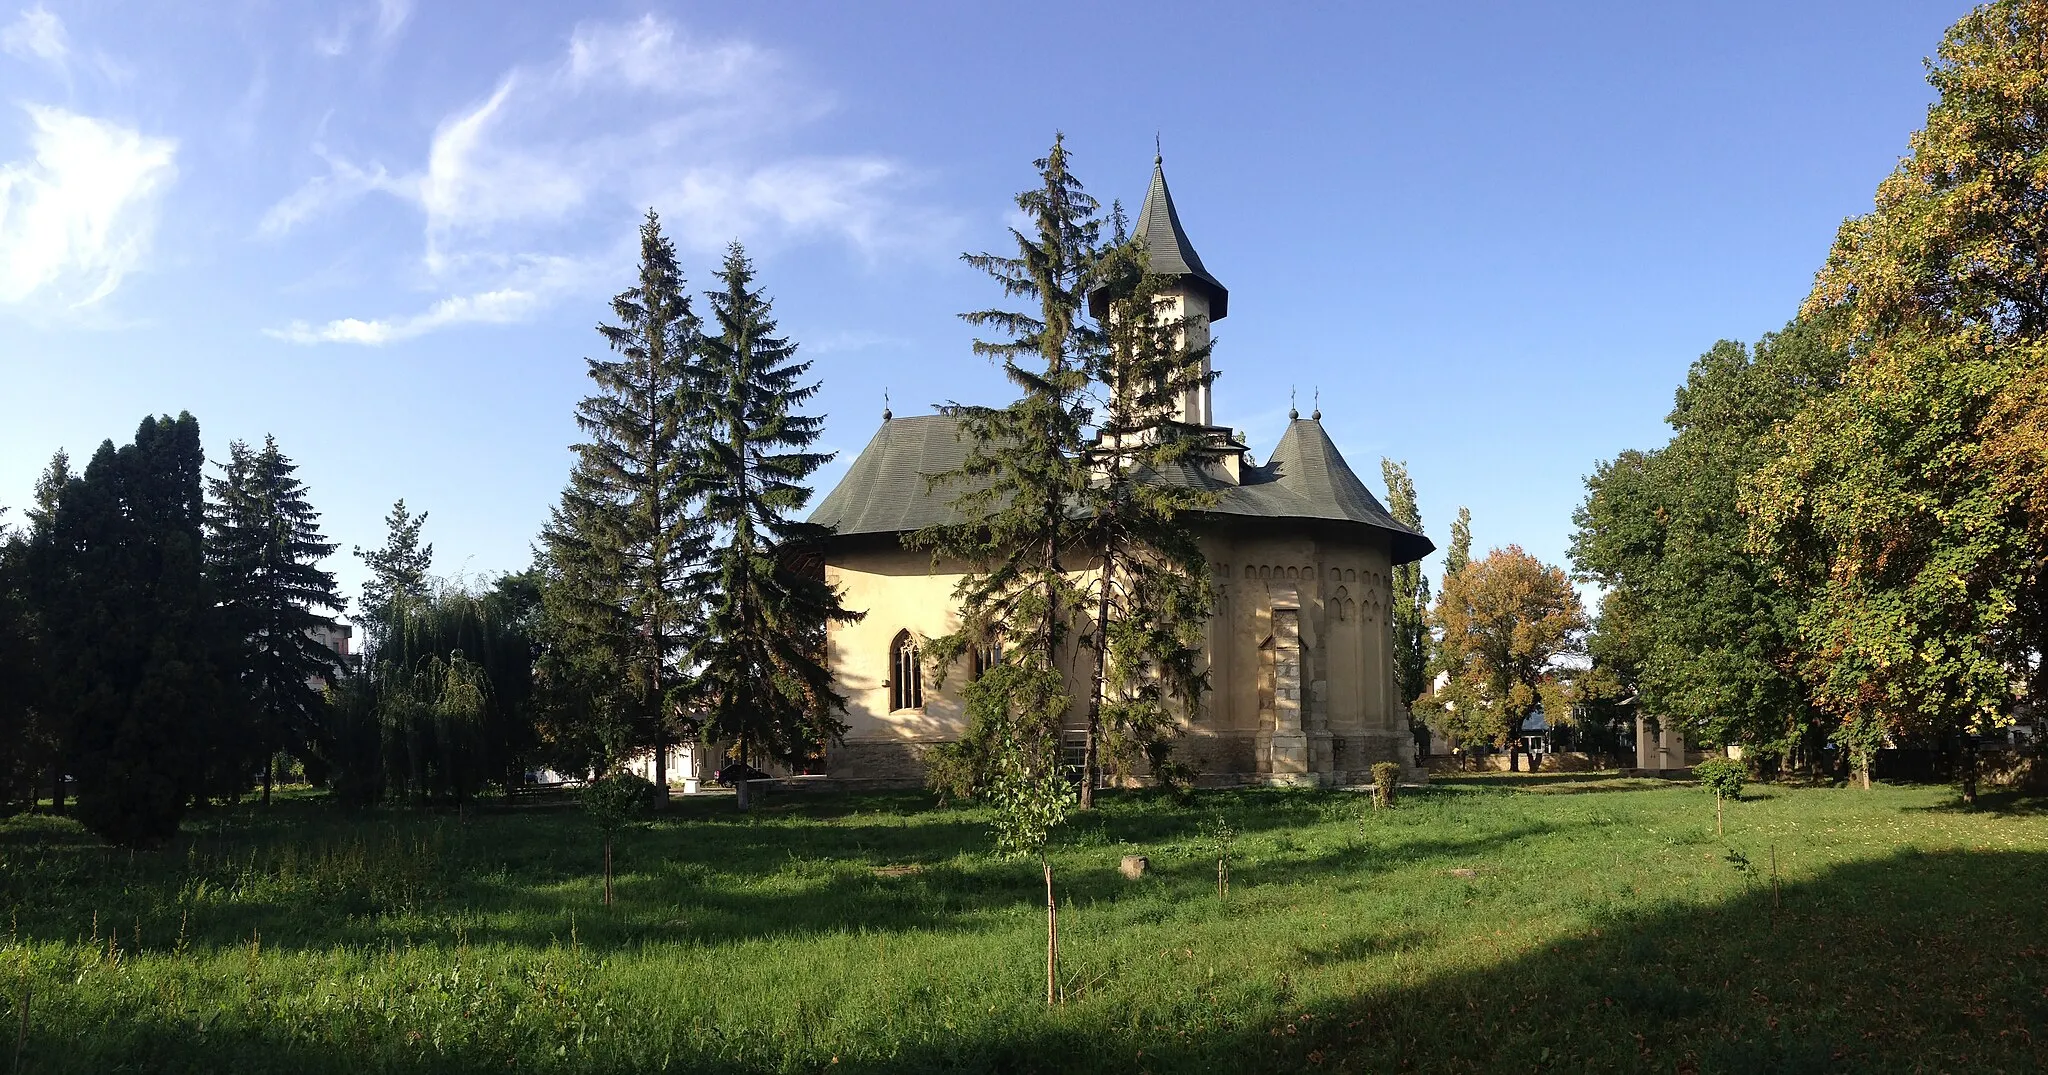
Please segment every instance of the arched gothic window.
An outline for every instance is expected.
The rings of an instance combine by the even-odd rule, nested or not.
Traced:
[[[977,679],[1000,664],[1002,660],[1003,649],[1000,637],[991,636],[974,647],[972,655],[971,679]]]
[[[921,663],[918,643],[908,630],[903,630],[895,637],[891,647],[891,710],[920,710],[923,706]]]

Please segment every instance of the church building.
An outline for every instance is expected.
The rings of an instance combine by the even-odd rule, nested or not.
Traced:
[[[1397,690],[1390,625],[1391,567],[1420,560],[1434,548],[1428,538],[1397,523],[1349,466],[1315,414],[1295,415],[1263,464],[1229,426],[1215,424],[1208,386],[1187,392],[1176,418],[1205,440],[1200,462],[1174,477],[1217,492],[1219,501],[1195,519],[1215,587],[1205,650],[1211,689],[1172,747],[1205,785],[1369,783],[1372,763],[1395,760],[1408,780],[1420,780],[1406,703]],[[938,688],[918,673],[923,640],[947,634],[958,621],[953,594],[962,570],[902,544],[907,533],[952,519],[953,490],[928,488],[926,476],[955,470],[971,447],[951,417],[894,417],[885,412],[882,426],[810,519],[835,529],[825,554],[826,579],[841,589],[845,607],[867,614],[857,622],[830,625],[827,661],[847,702],[845,739],[827,748],[827,775],[859,786],[914,785],[923,781],[922,752],[965,731],[964,688],[972,669],[957,669]],[[1204,266],[1183,228],[1158,161],[1134,234],[1148,247],[1151,269],[1178,277],[1172,294],[1196,346],[1206,341],[1208,323],[1228,316],[1229,292]],[[1091,655],[1078,647],[1067,675],[1075,690],[1070,738],[1083,737]]]

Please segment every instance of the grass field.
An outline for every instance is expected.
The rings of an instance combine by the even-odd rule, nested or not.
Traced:
[[[1799,1072],[1833,1070],[2019,1072],[2048,1065],[2048,816],[2012,800],[1964,813],[1941,788],[1753,788],[1727,810],[1727,835],[1714,836],[1712,801],[1697,788],[1592,775],[1554,778],[1472,777],[1441,783],[1381,812],[1357,793],[1266,790],[1204,794],[1188,807],[1160,797],[1116,798],[1064,829],[1055,862],[1062,901],[1064,1005],[1043,1004],[1044,897],[1035,865],[992,857],[983,814],[931,808],[923,795],[783,798],[744,818],[724,799],[679,800],[667,817],[622,839],[616,907],[600,906],[599,847],[579,811],[544,805],[350,817],[311,799],[197,815],[174,848],[138,855],[97,846],[66,820],[21,816],[0,824],[0,887],[12,920],[0,956],[0,1071],[94,1071],[1202,1071],[1303,1070]],[[1229,900],[1219,900],[1207,830],[1221,816],[1238,830]],[[1151,875],[1126,882],[1115,867],[1131,851],[1150,856]]]

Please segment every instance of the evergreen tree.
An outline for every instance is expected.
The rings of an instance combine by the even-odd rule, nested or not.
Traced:
[[[671,244],[651,209],[641,227],[639,280],[611,302],[618,324],[598,326],[617,360],[586,360],[597,391],[578,404],[576,421],[589,440],[575,447],[577,459],[563,502],[543,536],[553,563],[554,585],[573,588],[559,594],[552,608],[583,651],[572,659],[586,671],[619,661],[608,670],[628,677],[605,697],[630,702],[631,712],[619,715],[612,750],[654,747],[656,784],[666,790],[666,764],[679,681],[673,665],[684,637],[700,621],[700,598],[684,586],[692,567],[702,559],[705,529],[693,510],[694,432],[706,426],[695,363],[700,333]]]
[[[818,438],[823,420],[797,410],[818,391],[816,383],[802,383],[811,363],[795,360],[796,345],[778,335],[770,302],[754,283],[754,270],[739,243],[733,243],[716,277],[724,287],[706,294],[717,331],[702,341],[703,397],[710,425],[699,442],[695,476],[703,496],[703,519],[714,531],[705,566],[692,587],[710,607],[706,629],[689,657],[696,670],[692,691],[702,706],[708,735],[733,741],[739,760],[750,764],[764,755],[797,762],[844,731],[835,714],[845,706],[823,661],[827,623],[858,619],[841,607],[836,589],[824,581],[820,557],[825,529],[794,519],[813,495],[805,480],[832,456],[807,450]]]
[[[220,477],[211,480],[209,564],[230,627],[242,641],[244,659],[239,680],[251,704],[252,734],[246,745],[254,754],[249,760],[261,765],[262,802],[270,802],[276,754],[287,751],[303,758],[307,754],[324,708],[320,684],[332,684],[339,670],[337,655],[312,632],[333,627],[335,620],[319,611],[340,612],[343,604],[332,575],[316,565],[338,547],[324,538],[295,465],[268,436],[260,450],[234,441]]]
[[[1429,675],[1433,654],[1433,639],[1427,624],[1432,589],[1420,561],[1391,568],[1393,601],[1389,619],[1392,634],[1395,675],[1401,705],[1412,706],[1429,688]],[[1388,495],[1387,506],[1392,519],[1419,533],[1423,530],[1415,486],[1405,463],[1383,457],[1382,469]],[[1469,550],[1469,530],[1463,538]]]
[[[403,499],[397,500],[386,518],[387,538],[384,547],[366,553],[358,546],[352,551],[372,573],[364,584],[359,606],[368,649],[376,648],[401,616],[403,608],[424,601],[429,595],[434,546],[421,542],[421,532],[429,513],[412,514]]]
[[[0,814],[13,812],[19,805],[34,803],[37,777],[43,770],[35,718],[40,678],[37,657],[40,645],[29,585],[28,538],[9,524],[6,509],[0,509]]]
[[[1008,339],[975,340],[974,351],[999,363],[1021,397],[1004,408],[946,405],[970,443],[961,468],[931,480],[954,487],[957,521],[912,534],[911,544],[967,569],[955,591],[961,626],[931,645],[931,668],[940,680],[957,658],[975,649],[993,658],[966,688],[968,728],[958,743],[937,749],[933,777],[953,789],[982,795],[995,809],[997,841],[1007,852],[1038,856],[1045,879],[1048,915],[1047,981],[1050,1004],[1057,956],[1056,910],[1047,841],[1072,804],[1072,789],[1063,772],[1060,737],[1071,701],[1062,667],[1074,625],[1086,613],[1088,594],[1069,572],[1063,557],[1083,539],[1085,523],[1075,511],[1092,478],[1082,430],[1091,419],[1087,392],[1103,336],[1083,320],[1086,296],[1095,276],[1100,227],[1094,201],[1070,172],[1063,138],[1057,137],[1048,155],[1034,162],[1041,184],[1016,198],[1034,234],[1012,229],[1016,255],[968,254],[962,259],[993,277],[1008,296],[1036,301],[1035,312],[990,309],[962,315],[971,324],[1003,333]]]
[[[1094,476],[1079,500],[1085,508],[1082,543],[1092,556],[1090,621],[1081,642],[1094,652],[1080,808],[1090,809],[1103,767],[1129,777],[1142,761],[1158,779],[1179,783],[1185,776],[1170,759],[1170,742],[1181,716],[1198,709],[1207,686],[1203,649],[1210,606],[1210,571],[1186,515],[1216,502],[1216,494],[1162,478],[1199,464],[1200,433],[1173,420],[1178,402],[1191,390],[1207,386],[1209,345],[1189,346],[1191,328],[1167,292],[1175,279],[1148,272],[1145,252],[1125,235],[1120,205],[1113,210],[1114,239],[1101,258],[1091,307],[1102,314],[1103,345],[1088,353],[1098,434],[1086,454]]]
[[[171,836],[209,763],[209,751],[233,739],[219,719],[237,705],[228,681],[235,653],[204,571],[204,457],[197,424],[190,415],[144,419],[133,443],[120,449],[104,442],[81,477],[70,479],[57,499],[47,539],[35,552],[35,571],[52,583],[48,608],[51,702],[65,730],[64,763],[78,781],[78,816],[94,832],[116,843],[151,846]]]
[[[937,750],[942,773],[951,773],[955,792],[973,792],[999,774],[1012,774],[1021,787],[1051,787],[1043,775],[1061,770],[1061,732],[1071,704],[1062,669],[1074,626],[1088,608],[1088,594],[1070,573],[1065,559],[1083,537],[1085,524],[1073,510],[1091,482],[1083,430],[1092,418],[1087,394],[1102,335],[1082,319],[1100,244],[1097,204],[1070,172],[1063,138],[1057,138],[1048,154],[1035,162],[1041,185],[1018,195],[1016,203],[1034,228],[1031,236],[1012,228],[1016,255],[968,254],[962,260],[993,277],[1007,295],[1037,302],[1036,311],[984,310],[961,315],[969,324],[1002,332],[1008,339],[975,339],[974,352],[998,362],[1021,397],[1001,409],[953,403],[940,409],[957,420],[970,448],[961,467],[931,481],[958,490],[953,505],[958,521],[917,532],[910,543],[967,568],[954,594],[960,605],[960,627],[929,646],[929,667],[938,681],[961,656],[978,649],[996,658],[966,689],[969,725],[959,742]]]

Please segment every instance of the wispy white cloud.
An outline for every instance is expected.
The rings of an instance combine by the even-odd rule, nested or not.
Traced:
[[[787,243],[839,242],[869,260],[944,244],[955,222],[908,199],[916,176],[901,163],[879,155],[789,156],[778,149],[795,128],[830,112],[830,96],[812,89],[774,52],[744,41],[700,41],[669,21],[651,15],[627,22],[578,24],[557,58],[507,70],[486,96],[450,113],[437,125],[418,167],[402,171],[349,162],[316,147],[329,169],[270,207],[256,229],[263,237],[280,238],[373,192],[407,201],[422,214],[421,280],[452,292],[448,316],[429,311],[400,320],[344,319],[279,331],[280,337],[305,342],[383,342],[449,325],[488,320],[463,303],[474,296],[524,291],[490,275],[494,266],[537,257],[592,258],[590,236],[624,234],[641,209],[655,205],[680,245],[714,251],[737,237],[758,248]],[[541,306],[507,302],[507,318],[538,312]]]
[[[31,158],[0,164],[0,303],[20,303],[32,297],[82,306],[96,302],[112,292],[145,255],[155,230],[157,201],[176,176],[176,143],[108,120],[32,104],[24,109],[29,119]]]
[[[16,20],[0,31],[0,51],[26,59],[31,58],[62,65],[70,55],[70,48],[63,22],[39,3],[34,7],[22,10]]]
[[[344,11],[333,26],[316,34],[312,44],[315,51],[325,56],[336,57],[348,54],[354,48],[358,28],[367,28],[370,44],[379,48],[389,45],[408,22],[412,11],[412,0],[378,0],[373,4],[359,5]]]
[[[534,259],[512,269],[504,287],[443,298],[416,314],[377,319],[341,318],[317,324],[297,320],[283,328],[266,330],[266,335],[297,344],[346,343],[376,346],[409,339],[443,328],[469,324],[502,324],[523,321],[589,277],[593,266],[570,259]]]

